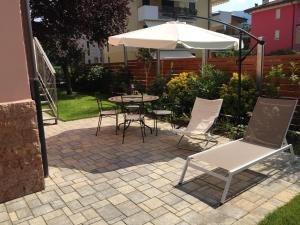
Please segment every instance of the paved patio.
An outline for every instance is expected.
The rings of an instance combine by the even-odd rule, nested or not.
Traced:
[[[26,196],[0,205],[0,224],[25,224],[35,225],[84,224],[145,225],[226,224],[244,225],[255,224],[271,211],[287,202],[300,191],[300,158],[292,168],[287,161],[289,155],[281,155],[265,161],[234,177],[233,184],[230,190],[230,194],[233,198],[218,208],[217,203],[221,196],[224,183],[217,179],[192,169],[188,171],[187,183],[180,187],[176,187],[186,157],[193,152],[175,148],[179,137],[169,132],[170,126],[166,124],[159,124],[164,127],[158,136],[148,134],[143,145],[140,135],[140,131],[138,127],[129,128],[124,145],[121,144],[123,138],[114,134],[113,120],[105,118],[103,122],[103,127],[99,136],[95,137],[95,129],[97,122],[97,118],[92,118],[65,123],[61,122],[57,125],[46,127],[46,131],[50,171],[50,177],[46,179],[46,187],[44,191]],[[229,141],[221,137],[219,143]],[[248,190],[234,197],[238,193],[246,189]]]

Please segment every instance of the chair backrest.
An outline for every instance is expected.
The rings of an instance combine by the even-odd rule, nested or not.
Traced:
[[[96,97],[98,108],[99,112],[103,111],[103,107],[102,100],[100,98]]]
[[[191,115],[191,117],[190,121],[186,130],[187,131],[195,133],[204,133],[208,131],[212,126],[219,115],[223,101],[223,99],[210,100],[199,98],[197,97],[194,104]]]
[[[143,114],[144,112],[144,106],[143,95],[123,95],[122,97],[121,95],[122,105],[122,109],[124,113],[137,114]]]
[[[244,141],[255,144],[271,148],[277,149],[282,146],[294,113],[298,101],[289,99],[275,99],[265,98],[259,97],[256,104],[251,118],[248,125],[246,132],[244,136]]]

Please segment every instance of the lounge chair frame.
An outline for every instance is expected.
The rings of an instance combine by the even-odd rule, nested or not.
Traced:
[[[194,159],[206,152],[203,152],[197,153],[193,155],[187,157],[180,180],[178,184],[178,185],[182,185],[188,168],[189,166],[193,168],[225,181],[225,186],[221,197],[220,204],[224,204],[226,202],[226,198],[231,184],[232,178],[232,177],[238,173],[243,171],[256,164],[276,154],[289,149],[290,150],[291,158],[291,162],[292,164],[295,160],[295,155],[294,150],[292,144],[288,144],[285,137],[283,141],[282,143],[282,147],[278,149],[274,149],[273,151],[266,154],[256,159],[243,164],[236,168],[228,171],[228,175],[227,176],[205,169],[205,168],[198,165],[192,163],[191,160]],[[206,151],[213,151],[217,149],[221,148],[227,145],[233,144],[235,142],[242,141],[243,139],[242,137],[241,139],[223,144]],[[284,138],[285,136],[286,137],[288,130],[292,120],[292,115],[287,126],[285,133]],[[297,108],[297,104],[296,102],[293,112],[295,112],[296,106]]]

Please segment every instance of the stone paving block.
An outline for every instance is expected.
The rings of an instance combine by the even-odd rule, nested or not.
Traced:
[[[163,203],[165,202],[163,202],[157,198],[153,197],[155,198],[152,198],[143,202],[143,204],[149,208],[149,209],[153,210],[165,204]]]
[[[189,212],[184,215],[179,218],[181,218],[189,224],[192,225],[197,225],[203,221],[203,216],[200,214],[194,211],[191,211]]]
[[[80,195],[76,192],[70,192],[72,193],[65,194],[61,196],[62,200],[67,203],[76,199],[80,198]]]
[[[100,217],[97,213],[93,208],[89,208],[91,209],[87,209],[83,211],[82,210],[82,215],[88,220],[94,219],[95,218]]]
[[[137,205],[130,201],[126,201],[128,202],[124,202],[116,206],[121,212],[127,216],[130,216],[140,211],[141,211],[141,207],[140,209]]]
[[[129,224],[132,225],[142,225],[150,221],[153,218],[147,213],[142,211],[142,212],[137,213],[128,217],[124,220],[125,223],[129,225]]]
[[[70,219],[65,215],[60,215],[62,216],[56,217],[54,218],[48,221],[47,220],[47,225],[73,225]]]
[[[32,216],[31,210],[27,207],[24,208],[20,209],[19,209],[16,211],[17,217],[20,219],[26,218]]]
[[[136,191],[129,193],[127,196],[130,200],[137,204],[142,202],[150,198],[148,198],[148,197],[141,192],[137,191]]]
[[[46,223],[42,217],[40,216],[32,219],[31,219],[28,221],[30,225],[46,225]]]
[[[180,218],[175,215],[171,213],[166,213],[168,214],[165,214],[151,221],[154,225],[164,225],[168,224],[169,225],[173,225],[174,223],[174,225],[180,222]]]
[[[53,211],[53,208],[48,204],[44,204],[46,205],[39,206],[35,208],[32,209],[32,212],[35,217],[42,215],[43,215],[52,211]]]
[[[1,212],[0,215],[0,222],[2,222],[6,221],[10,219],[9,214],[6,212]]]
[[[64,215],[64,211],[60,209],[58,210],[56,210],[49,213],[43,215],[43,218],[47,221],[48,221],[56,217],[58,217],[62,215]]]
[[[73,224],[76,225],[84,223],[84,222],[88,220],[80,213],[75,213],[77,214],[74,214],[69,217]]]
[[[60,200],[60,198],[56,192],[54,191],[48,191],[50,192],[40,193],[37,195],[41,202],[44,204],[57,200]]]
[[[105,206],[96,210],[105,221],[109,221],[114,219],[123,215],[115,206],[109,204]]]
[[[123,194],[127,194],[136,190],[135,188],[129,185],[124,185],[126,186],[123,186],[116,189]]]
[[[112,197],[108,198],[108,202],[109,200],[113,205],[117,205],[124,202],[128,200],[125,196],[121,194],[118,194]]]
[[[6,203],[5,204],[8,212],[18,211],[16,210],[27,207],[27,205],[25,201],[26,200],[20,199],[16,199],[18,200],[14,200]]]

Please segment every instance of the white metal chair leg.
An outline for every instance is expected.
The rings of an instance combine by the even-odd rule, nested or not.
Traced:
[[[180,179],[179,184],[180,186],[182,184],[186,173],[189,165],[189,163],[191,159],[188,157],[185,163],[182,174]]]
[[[228,175],[224,190],[221,198],[221,203],[222,205],[225,201],[228,193],[232,178],[232,174],[230,172],[229,175]]]

